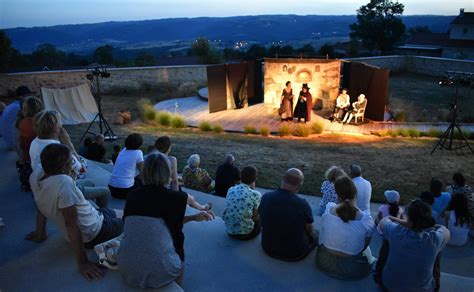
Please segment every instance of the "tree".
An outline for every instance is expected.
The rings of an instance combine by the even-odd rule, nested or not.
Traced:
[[[202,37],[199,37],[199,38],[195,40],[195,42],[192,46],[192,54],[195,56],[204,57],[209,55],[211,50],[209,43],[209,42],[206,38]]]
[[[38,46],[36,50],[32,52],[31,57],[30,55],[32,66],[40,68],[47,67],[50,69],[56,69],[61,68],[65,66],[67,61],[67,57],[66,53],[58,49],[52,44],[46,43],[47,44],[42,44]]]
[[[290,56],[294,55],[294,48],[290,45],[286,45],[282,47],[281,50],[282,55],[286,56]]]
[[[335,56],[335,51],[333,46],[327,43],[320,47],[319,51],[319,55],[328,56],[330,58],[334,58]]]
[[[9,65],[11,60],[13,48],[11,46],[11,41],[8,37],[3,30],[0,30],[0,72],[7,72],[9,68]]]
[[[93,54],[93,61],[100,64],[109,65],[114,63],[113,49],[114,50],[113,46],[109,45],[103,45],[105,46],[100,46],[96,48]]]
[[[246,60],[253,59],[257,59],[265,57],[267,54],[266,48],[262,46],[256,45],[252,45],[247,51],[245,57]]]
[[[311,44],[307,44],[305,45],[299,49],[298,48],[298,53],[308,56],[312,56],[315,55],[316,52],[314,48]]]
[[[268,49],[268,56],[271,57],[277,57],[282,55],[282,51],[280,46],[278,44],[277,46],[273,45]]]
[[[431,33],[431,31],[429,27],[427,25],[423,26],[419,25],[419,26],[409,28],[408,33],[410,34],[422,32],[427,33]]]
[[[155,56],[145,51],[140,51],[136,56],[134,62],[136,67],[137,66],[141,67],[146,66],[154,66],[156,65],[156,61]]]
[[[379,50],[383,52],[390,51],[397,42],[399,42],[405,31],[405,26],[400,17],[404,10],[404,5],[400,3],[387,0],[371,0],[368,4],[360,7],[357,11],[357,22],[350,25],[351,32],[350,35],[352,39],[357,39],[362,41],[362,44],[370,50]]]

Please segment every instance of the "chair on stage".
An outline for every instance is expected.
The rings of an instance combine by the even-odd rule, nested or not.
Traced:
[[[348,125],[352,119],[353,117],[355,120],[356,125],[357,123],[358,118],[360,118],[362,123],[363,122],[364,122],[365,111],[367,104],[367,100],[365,99],[359,103],[361,105],[360,108],[356,109],[354,109],[350,112],[346,113],[346,117],[344,118],[343,122],[345,121]],[[347,116],[348,114],[348,119]]]

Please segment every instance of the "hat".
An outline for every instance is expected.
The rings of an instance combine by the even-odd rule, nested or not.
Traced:
[[[389,203],[398,203],[400,199],[400,196],[398,192],[394,190],[386,190],[384,193],[384,195]]]
[[[303,84],[302,88],[305,89],[307,89],[309,92],[310,88],[309,88],[307,83],[303,83]]]
[[[34,92],[33,92],[26,86],[19,86],[16,90],[16,96],[19,97],[24,96],[30,94],[34,94]]]

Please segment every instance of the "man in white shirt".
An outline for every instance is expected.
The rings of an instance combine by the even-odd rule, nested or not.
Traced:
[[[361,211],[370,213],[370,204],[372,189],[371,183],[367,180],[362,177],[362,171],[359,165],[354,164],[350,166],[350,175],[354,184],[355,184],[357,190],[356,197],[356,205]]]
[[[61,144],[53,143],[46,146],[41,154],[41,165],[30,175],[30,182],[36,204],[38,208],[38,216],[44,218],[43,224],[37,224],[37,229],[28,236],[39,238],[46,239],[46,218],[54,222],[72,246],[81,274],[88,279],[100,279],[103,273],[97,265],[88,260],[84,247],[91,248],[98,244],[118,236],[123,232],[122,212],[105,208],[97,210],[86,200],[70,175],[72,157],[69,148]]]

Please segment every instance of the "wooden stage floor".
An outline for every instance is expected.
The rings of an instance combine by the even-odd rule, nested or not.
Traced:
[[[243,132],[245,126],[252,126],[258,129],[265,127],[269,129],[272,133],[278,132],[282,124],[277,113],[270,113],[263,103],[241,109],[224,111],[213,113],[208,113],[208,102],[198,97],[188,97],[182,98],[172,99],[160,102],[154,106],[157,111],[167,111],[171,113],[175,113],[176,103],[178,106],[178,113],[184,117],[188,126],[197,127],[201,122],[206,121],[212,124],[220,124],[227,132]],[[317,121],[324,123],[325,131],[340,133],[365,134],[371,134],[372,132],[386,129],[409,128],[416,128],[422,131],[427,131],[434,128],[445,130],[449,124],[443,123],[392,123],[367,121],[363,124],[359,125],[332,123],[328,120],[318,115],[313,112],[311,123]],[[462,125],[467,130],[474,132],[474,124]],[[292,126],[297,124],[291,121]]]

